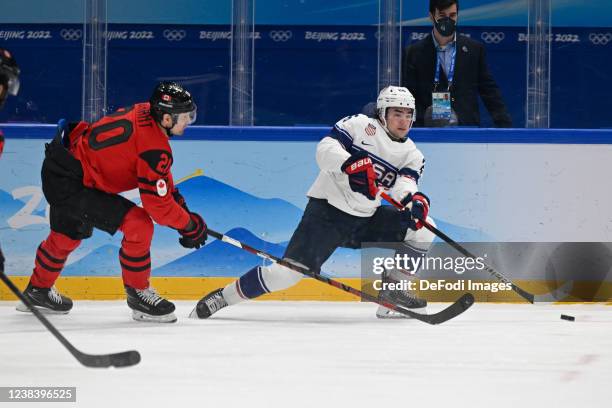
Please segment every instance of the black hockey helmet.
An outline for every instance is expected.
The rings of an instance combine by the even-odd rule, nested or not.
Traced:
[[[0,92],[0,108],[3,106],[6,99],[9,94],[15,96],[17,95],[20,85],[19,78],[20,70],[12,54],[7,49],[0,48],[0,84],[3,88]]]
[[[150,104],[151,115],[157,122],[161,122],[163,114],[169,114],[173,116],[173,120],[176,122],[178,114],[185,113],[193,113],[192,121],[195,121],[196,106],[190,93],[178,83],[165,81],[158,84],[154,90],[149,100]]]

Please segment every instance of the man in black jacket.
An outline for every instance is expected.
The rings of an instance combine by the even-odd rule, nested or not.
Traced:
[[[512,127],[512,122],[502,98],[501,93],[487,67],[485,50],[482,44],[467,37],[457,34],[455,30],[458,18],[458,0],[430,0],[430,16],[434,27],[432,34],[409,46],[404,52],[402,64],[402,86],[407,87],[416,98],[417,118],[415,125],[420,126],[444,123],[457,124],[461,126],[480,126],[480,117],[477,96],[479,94],[497,127]],[[432,107],[432,99],[436,102]],[[450,105],[445,100],[450,101]]]

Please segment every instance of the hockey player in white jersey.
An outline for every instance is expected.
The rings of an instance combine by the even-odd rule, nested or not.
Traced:
[[[435,225],[428,216],[430,200],[417,188],[424,169],[424,156],[407,136],[416,117],[414,98],[405,87],[388,86],[381,91],[377,99],[375,116],[369,117],[361,114],[347,117],[337,122],[329,134],[318,143],[316,157],[321,172],[307,193],[309,200],[302,218],[289,243],[283,257],[287,261],[319,273],[323,264],[338,247],[360,248],[362,242],[401,243],[402,251],[409,256],[418,257],[427,252],[434,238],[433,234],[422,226],[418,219],[424,219]],[[189,317],[206,319],[224,307],[290,287],[299,282],[304,275],[275,263],[269,266],[256,266],[230,285],[211,292],[200,300]],[[378,294],[383,299],[410,309],[418,309],[426,306],[426,301],[406,291],[382,291]],[[409,206],[410,210],[399,212],[391,206],[381,206],[380,189],[386,189],[393,198]],[[383,281],[397,281],[409,279],[405,271],[391,270],[383,273]],[[379,305],[377,316],[381,318],[403,316]]]

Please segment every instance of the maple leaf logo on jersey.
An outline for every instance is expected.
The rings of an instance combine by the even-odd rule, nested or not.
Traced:
[[[375,135],[377,130],[375,126],[372,124],[368,124],[368,125],[365,129],[365,133],[370,136],[374,136]]]
[[[162,100],[167,102],[171,101],[171,97],[169,95],[165,94],[161,96]]]
[[[159,196],[164,197],[167,193],[167,184],[165,180],[163,179],[159,179],[156,183],[157,192]]]
[[[168,151],[162,150],[149,150],[140,154],[139,157],[145,161],[153,171],[161,176],[166,176],[170,170],[173,162],[172,154]]]

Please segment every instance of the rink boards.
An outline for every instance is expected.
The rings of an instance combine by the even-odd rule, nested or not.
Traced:
[[[109,300],[124,299],[125,295],[122,282],[119,277],[60,277],[56,284],[61,291],[76,300]],[[210,277],[203,278],[181,277],[153,277],[151,281],[160,294],[178,300],[191,300],[198,299],[216,289],[231,283],[236,278]],[[264,295],[257,300],[310,301],[359,301],[359,298],[307,277],[292,288]],[[594,295],[596,300],[612,305],[612,284],[608,282],[594,282],[583,281],[575,282],[569,295],[549,298],[554,302],[584,303],[587,297]],[[489,290],[470,290],[477,302],[510,303],[525,303],[524,299],[513,292],[500,292],[494,293]],[[457,300],[466,290],[435,290],[417,291],[419,295],[431,302],[447,302]],[[551,288],[559,285],[557,281],[515,280],[514,284],[536,295],[547,295]],[[361,289],[361,278],[338,278],[341,283]],[[0,286],[0,300],[14,300],[18,299],[4,286]],[[18,276],[11,279],[21,290],[25,288],[30,277]],[[480,285],[492,284],[493,280],[475,281]],[[448,283],[455,284],[463,280],[457,279]],[[468,287],[464,280],[463,287]]]
[[[415,129],[412,135],[428,160],[420,188],[432,198],[431,214],[442,230],[459,242],[609,242],[612,229],[609,204],[612,193],[606,188],[612,137],[612,131],[550,130],[546,131],[477,129],[433,130]],[[185,138],[173,141],[173,174],[191,209],[202,214],[210,227],[280,257],[299,220],[306,202],[305,193],[318,172],[314,158],[317,141],[326,134],[327,128],[261,128],[197,127],[189,130]],[[53,133],[53,126],[12,125],[4,127],[8,142],[0,166],[0,240],[7,259],[7,270],[10,275],[26,277],[31,273],[36,247],[48,232],[48,208],[40,188],[40,170],[44,144]],[[160,291],[176,298],[196,298],[210,288],[221,286],[261,262],[259,258],[211,239],[206,246],[197,251],[190,251],[178,246],[176,231],[157,226],[151,252],[155,284]],[[96,231],[70,258],[58,285],[75,298],[112,299],[123,295],[117,256],[121,238]],[[522,282],[535,293],[543,293],[557,286],[542,268],[529,267],[521,256],[506,262],[505,275]],[[358,286],[361,257],[359,251],[341,249],[324,266],[324,272]],[[310,280],[305,280],[292,290],[270,297],[278,299],[349,300],[348,295]],[[610,300],[609,272],[598,277],[588,276],[574,287]],[[485,292],[475,295],[490,301],[516,301],[512,293]],[[469,277],[481,281],[490,280],[488,274]],[[125,195],[139,203],[137,191]]]

